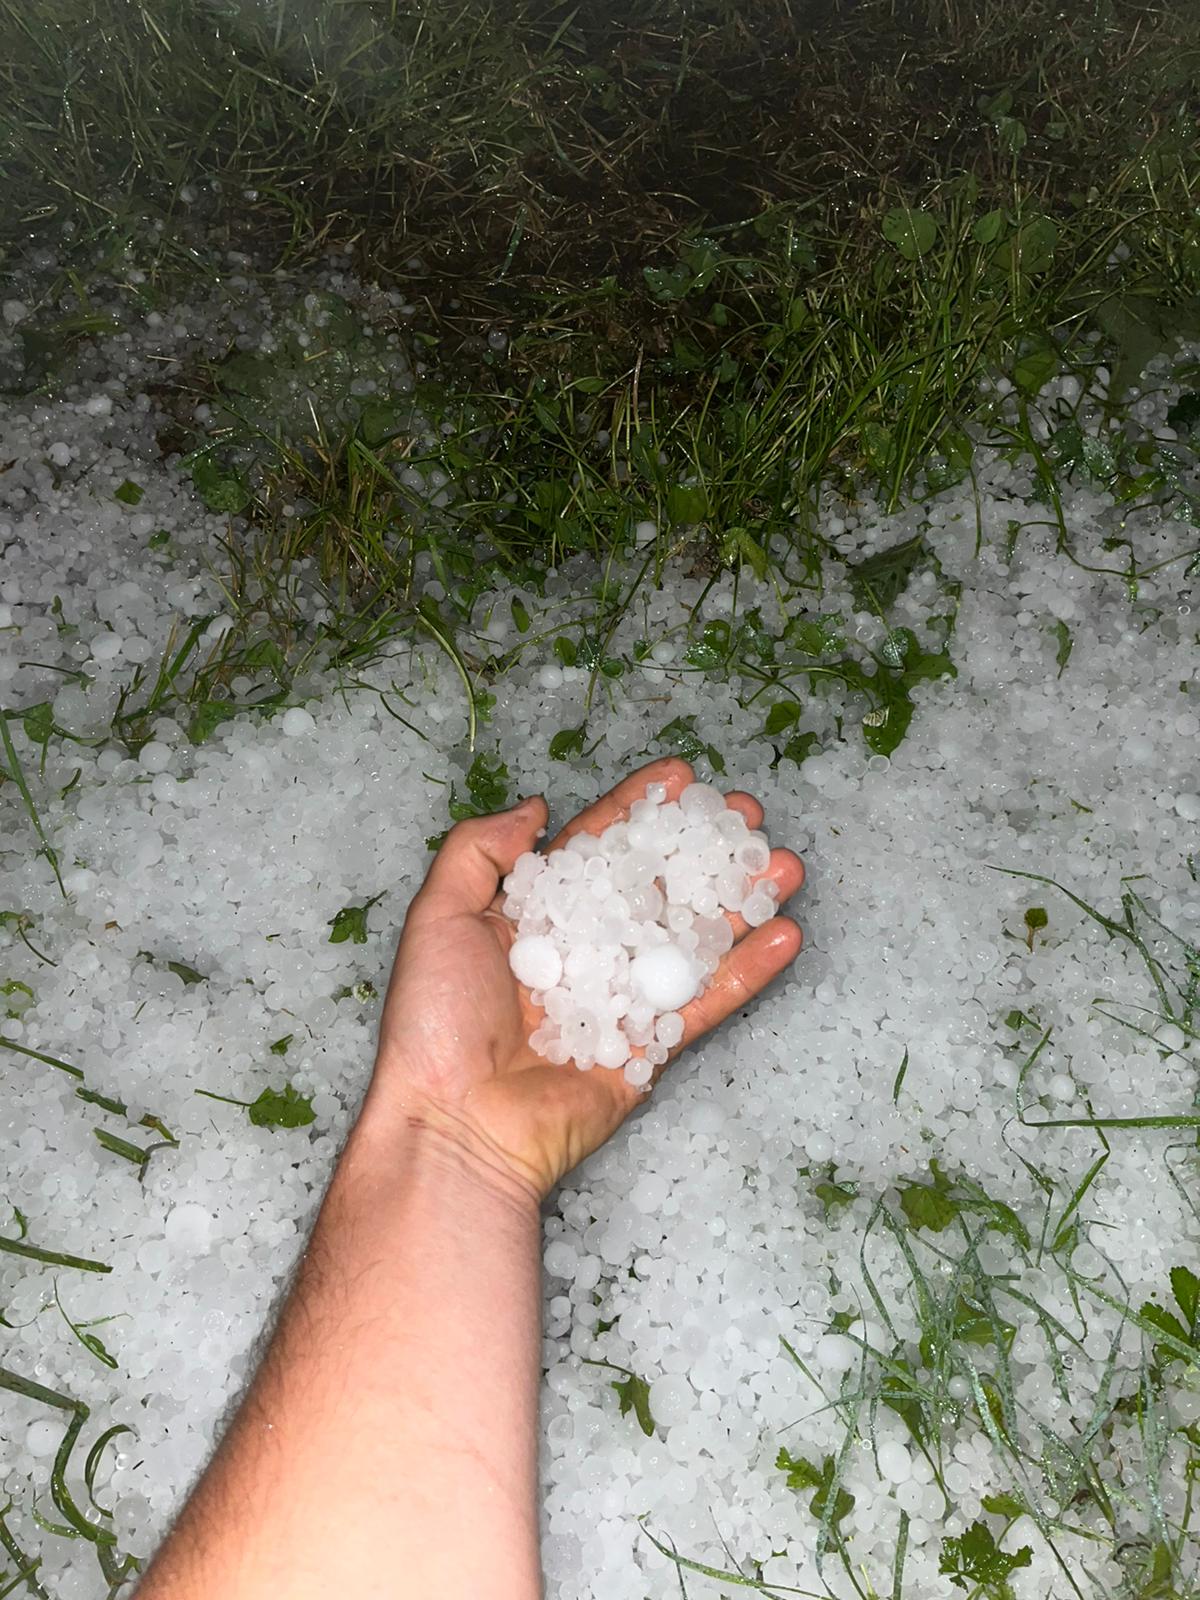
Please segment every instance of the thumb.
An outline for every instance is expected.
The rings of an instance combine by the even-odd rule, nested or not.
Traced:
[[[451,829],[429,868],[425,882],[412,904],[409,917],[478,914],[493,902],[502,880],[522,853],[533,849],[548,820],[548,809],[542,796],[532,796],[507,811],[461,821]]]

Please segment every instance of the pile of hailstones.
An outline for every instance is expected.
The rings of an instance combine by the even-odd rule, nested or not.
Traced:
[[[597,836],[581,832],[550,854],[523,853],[506,879],[503,911],[518,927],[509,958],[512,971],[546,1015],[530,1036],[530,1046],[551,1063],[622,1070],[630,1085],[643,1088],[682,1038],[686,1026],[679,1011],[704,989],[735,939],[727,913],[737,913],[753,928],[775,915],[777,886],[763,878],[771,856],[764,834],[752,830],[716,788],[694,782],[683,790],[678,802],[668,802],[664,785],[649,785],[645,799],[633,803],[628,820],[615,822]]]

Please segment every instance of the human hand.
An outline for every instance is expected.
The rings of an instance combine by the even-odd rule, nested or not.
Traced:
[[[407,914],[384,1008],[377,1061],[368,1104],[446,1135],[463,1155],[500,1180],[517,1183],[541,1199],[567,1171],[602,1144],[645,1097],[618,1071],[551,1065],[531,1049],[527,1040],[543,1016],[509,969],[508,954],[516,930],[500,909],[502,880],[521,853],[533,849],[549,815],[544,800],[535,797],[508,811],[459,823],[449,832]],[[803,942],[798,926],[782,915],[751,931],[737,914],[729,914],[735,940],[707,989],[681,1010],[686,1030],[672,1058],[746,1003],[794,960]],[[567,825],[549,847],[558,848],[580,830],[597,834],[624,817],[652,783],[664,784],[668,799],[676,799],[694,775],[683,760],[667,758],[633,773]],[[803,862],[788,849],[775,849],[757,881],[773,880],[781,903],[801,887]],[[761,825],[763,809],[750,795],[734,791],[725,798],[753,829]]]

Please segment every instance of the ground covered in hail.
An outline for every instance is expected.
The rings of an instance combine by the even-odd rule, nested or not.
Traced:
[[[183,685],[236,622],[221,549],[231,526],[162,449],[161,385],[200,351],[276,349],[306,311],[234,278],[212,300],[153,314],[78,351],[55,393],[9,402],[0,416],[0,936],[3,1381],[0,1473],[5,1572],[60,1600],[99,1600],[151,1550],[202,1463],[296,1253],[363,1088],[396,927],[449,815],[542,789],[560,821],[643,757],[674,750],[708,780],[759,794],[772,839],[806,856],[805,952],[786,981],[670,1071],[626,1129],[565,1182],[546,1213],[544,1560],[555,1600],[626,1600],[729,1592],[1001,1597],[1183,1593],[1198,1576],[1192,1505],[1200,1447],[1196,1147],[1200,679],[1195,618],[1182,594],[1192,527],[1076,478],[1048,493],[1028,461],[979,445],[971,478],[885,515],[870,497],[821,503],[818,528],[832,555],[818,589],[670,558],[648,572],[653,525],[603,574],[577,557],[538,583],[479,597],[453,656],[424,630],[339,667],[308,600],[314,645],[283,696],[269,693],[270,650],[251,653],[223,699],[187,699]],[[1068,415],[1086,442],[1104,434],[1103,396],[1063,378],[1041,393],[1033,433]],[[1153,381],[1119,424],[1127,439],[1174,439],[1178,390]],[[402,336],[378,346],[396,393],[412,381]],[[463,661],[503,663],[467,700]],[[599,593],[626,596],[595,648]],[[434,603],[448,593],[423,556],[416,569]],[[415,475],[412,488],[447,503],[447,484]],[[10,355],[26,312],[6,307]]]

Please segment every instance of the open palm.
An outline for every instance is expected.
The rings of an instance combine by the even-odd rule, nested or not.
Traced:
[[[533,848],[548,819],[544,801],[536,797],[507,812],[460,823],[449,833],[407,915],[388,992],[372,1094],[394,1101],[406,1116],[435,1122],[469,1149],[544,1195],[569,1169],[604,1142],[645,1096],[619,1072],[596,1068],[587,1072],[549,1064],[527,1042],[543,1015],[511,973],[507,956],[516,931],[500,910],[500,882],[521,853]],[[783,916],[751,931],[737,914],[729,914],[735,941],[706,990],[682,1010],[686,1030],[675,1055],[744,1004],[794,959],[801,946],[800,929]],[[600,834],[658,782],[674,800],[694,777],[686,762],[671,758],[640,769],[575,818],[549,846],[557,849],[578,831]],[[790,850],[776,849],[759,881],[773,880],[783,901],[803,883],[803,864]],[[756,828],[762,821],[762,808],[749,794],[733,793],[725,801]]]

